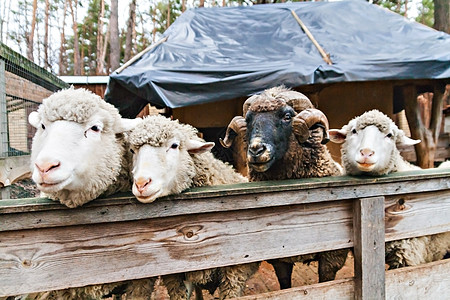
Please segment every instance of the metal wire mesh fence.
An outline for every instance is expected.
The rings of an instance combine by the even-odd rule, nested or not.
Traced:
[[[69,86],[53,74],[40,67],[1,43],[0,44],[0,199],[32,197],[39,196],[35,185],[30,179],[26,179],[29,175],[29,157],[32,139],[35,133],[35,128],[28,124],[28,114],[37,109],[42,100],[56,91]]]
[[[31,142],[35,132],[35,128],[28,124],[27,120],[29,113],[37,109],[39,102],[25,99],[12,95],[6,94],[6,106],[8,126],[8,139],[9,143],[7,156],[16,156],[29,154],[31,150]]]
[[[30,154],[31,143],[35,130],[27,121],[30,112],[37,109],[42,100],[58,90],[69,86],[53,74],[40,67],[12,50],[6,46],[0,43],[0,131],[1,135],[0,144],[0,157],[7,157],[25,155]]]

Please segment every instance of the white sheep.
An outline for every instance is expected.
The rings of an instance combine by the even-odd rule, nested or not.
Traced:
[[[128,138],[133,156],[133,178],[134,182],[132,191],[138,200],[144,203],[149,203],[162,196],[179,193],[188,188],[193,187],[247,182],[246,178],[235,172],[231,166],[213,157],[209,150],[213,147],[215,143],[207,142],[197,136],[197,131],[192,126],[180,123],[161,116],[154,116],[146,118],[131,131]],[[198,287],[205,288],[212,292],[218,288],[220,299],[237,297],[241,295],[247,279],[258,270],[259,263],[245,264],[163,276],[163,284],[166,286],[171,299],[189,299],[194,285],[198,293]]]
[[[130,129],[135,124],[137,120],[123,119],[116,108],[88,90],[70,88],[56,93],[45,99],[38,109],[29,115],[29,123],[38,129],[33,139],[31,157],[32,177],[40,191],[50,198],[72,208],[82,205],[102,195],[107,195],[120,191],[128,191],[131,187],[129,168],[131,157],[128,153],[126,144],[122,133]]]
[[[88,90],[70,88],[56,93],[43,100],[37,111],[30,113],[29,118],[30,124],[37,128],[32,145],[31,163],[33,172],[32,177],[44,195],[71,208],[80,206],[102,195],[107,195],[120,191],[129,191],[131,187],[130,169],[131,159],[123,133],[133,127],[138,120],[123,119],[116,108]],[[60,299],[99,298],[112,292],[114,288],[125,285],[122,282],[40,293],[50,299],[56,298]],[[150,278],[126,283],[126,291],[129,298],[146,298],[148,291],[152,289],[155,278]]]
[[[396,146],[401,144],[406,145],[414,145],[421,141],[407,138],[403,131],[399,129],[389,117],[377,110],[371,110],[353,119],[341,129],[335,129],[329,130],[330,140],[336,143],[343,143],[341,148],[342,162],[346,174],[353,175],[359,175],[363,174],[375,176],[396,172],[420,169],[404,160]],[[392,268],[411,266],[442,259],[450,247],[450,232],[433,235],[388,242],[385,249],[386,263]]]

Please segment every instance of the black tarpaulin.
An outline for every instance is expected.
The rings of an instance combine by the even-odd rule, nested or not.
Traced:
[[[119,73],[111,74],[105,99],[115,105],[124,117],[135,117],[147,102],[155,106],[175,108],[251,95],[267,88],[281,84],[291,87],[313,84],[356,81],[407,79],[435,79],[450,78],[450,35],[409,20],[376,5],[361,1],[344,1],[340,2],[304,2],[220,8],[201,8],[189,10],[182,14],[164,34],[167,40],[146,53],[137,61]],[[292,15],[291,10],[295,12],[331,58],[333,65],[328,65]]]

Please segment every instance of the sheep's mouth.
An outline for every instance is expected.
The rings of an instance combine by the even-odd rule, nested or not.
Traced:
[[[135,195],[138,201],[142,203],[151,203],[153,202],[160,196],[161,192],[162,191],[158,190],[148,195]]]
[[[357,162],[357,165],[360,170],[365,171],[370,171],[375,167],[375,163],[361,163]]]
[[[48,182],[44,181],[37,183],[37,185],[38,189],[43,191],[45,192],[49,192],[58,191],[62,189],[69,184],[70,180],[70,178],[65,178],[67,179],[57,181],[55,182]]]

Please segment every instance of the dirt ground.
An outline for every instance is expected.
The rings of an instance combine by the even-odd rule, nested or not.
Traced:
[[[247,283],[244,291],[244,295],[252,295],[279,290],[279,285],[272,265],[266,262],[262,262],[258,271]],[[310,265],[306,265],[298,263],[294,266],[293,273],[292,286],[295,287],[312,284],[318,282],[318,269],[317,262],[312,262]],[[352,277],[354,276],[353,262],[353,256],[350,252],[344,266],[337,274],[336,279],[340,279]],[[154,300],[165,300],[169,299],[167,292],[164,286],[161,285],[158,279],[154,294]],[[211,300],[218,299],[218,295],[217,290],[214,296],[211,296],[207,291],[203,291],[203,296],[205,300]]]

